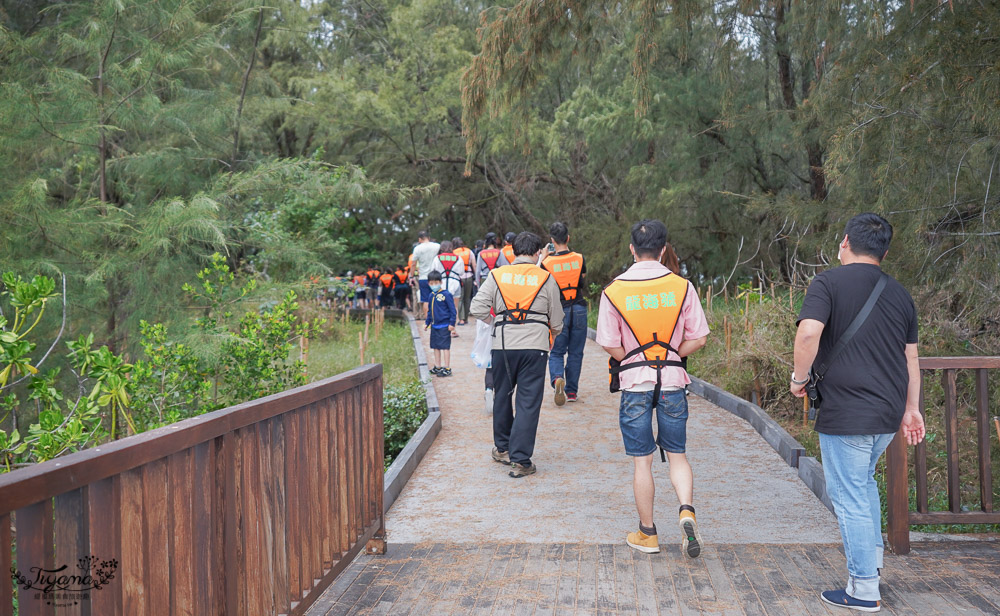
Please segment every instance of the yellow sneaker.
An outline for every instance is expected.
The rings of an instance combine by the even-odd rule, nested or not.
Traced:
[[[682,550],[689,558],[697,558],[700,554],[703,545],[696,521],[695,514],[691,511],[684,510],[680,512],[679,523],[683,535]]]
[[[627,545],[641,552],[648,553],[660,553],[657,535],[647,535],[641,531],[629,532],[626,539]]]

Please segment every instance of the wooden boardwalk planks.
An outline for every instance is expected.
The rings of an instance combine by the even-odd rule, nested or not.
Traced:
[[[621,545],[487,543],[483,544],[392,544],[386,557],[361,556],[308,614],[314,616],[357,614],[632,614],[811,615],[820,616],[840,613],[821,602],[820,591],[835,588],[846,576],[844,558],[838,546],[818,544],[798,545],[735,544],[707,546],[700,559],[682,558],[678,546],[662,546],[660,554],[641,554]],[[915,544],[913,553],[904,557],[887,555],[883,581],[883,613],[927,616],[1000,614],[1000,560],[1000,541],[953,544]]]

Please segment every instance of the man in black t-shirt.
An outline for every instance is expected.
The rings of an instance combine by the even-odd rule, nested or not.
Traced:
[[[889,222],[874,213],[858,214],[848,222],[838,257],[843,266],[818,274],[811,283],[799,315],[790,392],[797,397],[804,396],[810,367],[829,364],[819,384],[822,400],[815,426],[819,436],[827,491],[834,506],[846,554],[849,577],[845,589],[825,591],[820,598],[829,605],[875,612],[880,608],[879,579],[883,558],[879,493],[873,476],[877,462],[899,429],[910,444],[917,444],[924,438],[924,423],[919,411],[920,375],[917,347],[918,326],[914,302],[902,285],[881,271],[880,263],[887,253],[893,230]],[[862,308],[883,275],[888,281],[867,319],[838,356],[830,357],[835,346]]]

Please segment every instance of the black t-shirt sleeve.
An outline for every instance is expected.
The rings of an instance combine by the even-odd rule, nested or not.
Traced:
[[[918,330],[919,328],[916,310],[911,298],[911,314],[907,332],[906,343],[909,344],[918,344]]]
[[[825,277],[821,274],[815,278],[810,284],[796,323],[800,322],[804,319],[811,319],[819,321],[825,325],[829,320],[832,308],[832,298]]]

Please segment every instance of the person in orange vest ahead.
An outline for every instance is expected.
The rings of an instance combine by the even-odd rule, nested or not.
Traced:
[[[474,279],[475,257],[471,249],[467,247],[461,237],[452,238],[453,252],[461,259],[460,268],[460,283],[461,289],[458,305],[458,325],[467,325],[469,309],[474,288]]]
[[[503,246],[502,251],[508,263],[513,263],[515,259],[515,254],[513,246],[513,242],[517,235],[512,232],[508,232],[504,238],[505,245]]]
[[[366,271],[366,282],[368,289],[366,307],[364,308],[369,309],[374,308],[379,298],[379,279],[382,273],[373,265]]]
[[[644,553],[659,553],[658,535],[653,518],[654,484],[652,473],[653,456],[658,446],[669,461],[670,478],[680,503],[679,519],[684,553],[693,558],[701,554],[702,544],[693,507],[693,475],[685,454],[688,410],[685,388],[691,382],[681,360],[705,345],[709,331],[704,312],[693,285],[661,264],[660,260],[667,248],[667,229],[659,220],[644,220],[632,226],[630,250],[636,262],[604,289],[600,302],[596,341],[612,356],[609,361],[611,392],[622,391],[619,418],[626,454],[633,458],[634,468],[633,490],[639,517],[639,531],[628,533],[625,543]],[[657,423],[657,437],[653,438],[652,421]]]
[[[387,267],[385,272],[379,276],[380,289],[379,308],[391,308],[393,302],[396,277]]]
[[[546,365],[551,336],[558,335],[563,325],[563,312],[557,283],[549,273],[536,265],[543,246],[542,240],[534,233],[522,232],[513,242],[515,257],[514,264],[493,269],[472,301],[471,314],[476,319],[493,324],[492,370],[495,388],[493,415],[494,446],[492,453],[493,460],[510,466],[509,477],[518,478],[536,473],[536,467],[532,460],[540,409],[545,390]],[[517,388],[516,403],[513,394]]]
[[[583,255],[570,251],[568,247],[569,235],[567,226],[561,222],[554,222],[549,228],[553,250],[542,263],[542,267],[551,273],[560,288],[564,318],[564,329],[555,340],[549,358],[549,380],[554,389],[554,401],[557,406],[576,401],[588,329],[587,318],[587,302],[583,294],[586,265]]]
[[[396,307],[402,310],[407,308],[409,296],[410,296],[411,288],[408,283],[409,274],[406,267],[399,265],[393,274],[395,278],[394,283],[394,295]]]
[[[354,296],[353,308],[360,309],[366,308],[367,299],[366,296],[367,290],[366,281],[367,279],[365,274],[357,274],[352,277]]]

